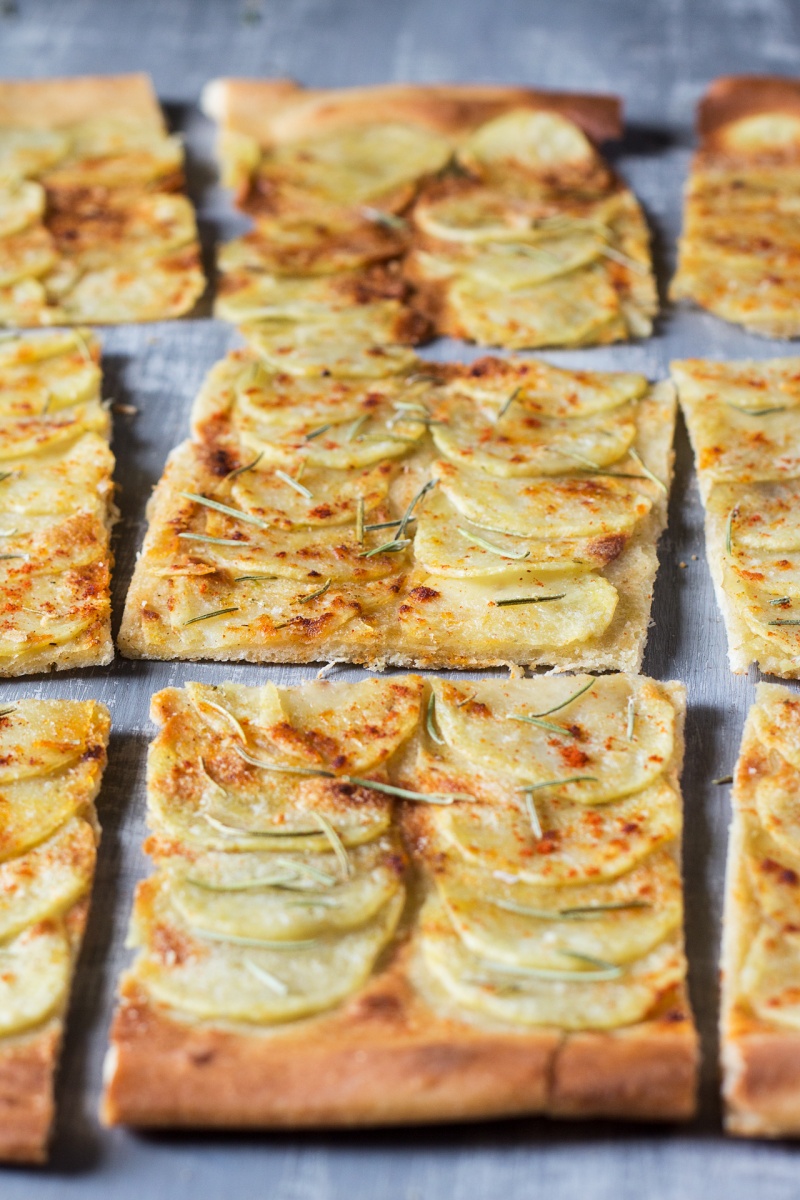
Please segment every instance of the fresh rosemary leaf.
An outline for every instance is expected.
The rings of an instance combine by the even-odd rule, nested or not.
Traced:
[[[247,736],[241,724],[228,709],[204,696],[197,698],[192,696],[193,705],[198,712],[202,716],[201,707],[209,708],[227,720],[234,729],[237,735],[245,745],[247,741]],[[205,770],[204,763],[202,768]]]
[[[575,775],[560,779],[550,780],[521,786],[518,790],[528,793],[547,788],[563,786],[567,784],[586,781],[597,782],[597,777],[586,775]]]
[[[177,535],[180,539],[227,546],[245,547],[249,544],[240,539],[215,537],[208,535],[189,532],[182,532]]]
[[[248,763],[260,769],[274,771],[280,773],[314,777],[336,778],[335,773],[325,769],[278,764],[259,759],[249,753],[244,747],[237,745],[233,748]]]
[[[436,744],[445,745],[445,740],[438,731],[436,723],[435,710],[435,692],[431,690],[428,702],[426,714],[426,728],[428,735]]]
[[[332,427],[330,423],[326,423],[305,435],[304,440],[306,442],[313,440],[327,432]]]
[[[531,550],[527,549],[520,551],[515,551],[503,550],[490,542],[462,527],[457,527],[456,532],[466,540],[476,546],[486,551],[501,557],[510,559],[514,561],[519,561],[528,558]]]
[[[768,626],[795,626],[800,625],[800,619],[779,619],[767,622]]]
[[[290,475],[280,469],[276,469],[274,474],[305,498],[311,500],[313,496],[312,492]]]
[[[547,980],[571,982],[594,981],[608,981],[619,978],[622,974],[622,968],[576,953],[562,951],[574,960],[593,964],[597,969],[580,971],[576,970],[563,970],[548,968],[525,967],[484,960],[483,967],[497,974],[515,975]]]
[[[446,805],[459,800],[474,800],[471,795],[460,793],[422,793],[359,777],[347,776],[341,778],[345,781],[357,786],[378,791],[393,796],[405,799],[442,805]]]
[[[363,427],[371,418],[371,414],[367,413],[358,417],[349,428],[345,438],[346,443],[352,442]]]
[[[725,541],[727,554],[731,556],[732,550],[732,537],[734,521],[738,515],[738,509],[735,505],[731,510],[728,517],[726,528],[726,537]]]
[[[229,481],[255,468],[263,457],[263,450],[249,463],[239,467],[230,472],[225,478]]]
[[[434,479],[428,481],[413,498],[400,521],[398,529],[397,538],[399,540],[403,538],[408,523],[412,520],[415,507],[428,492],[437,485],[438,480]]]
[[[744,408],[724,400],[726,406],[736,411],[752,417],[759,417],[787,411],[787,406],[777,406],[761,409],[754,409]]]
[[[636,901],[602,904],[590,906],[578,906],[555,910],[542,910],[509,900],[499,899],[494,899],[490,901],[494,906],[510,912],[543,920],[590,920],[595,915],[601,915],[607,912],[648,909],[653,906],[647,902]]]
[[[565,736],[577,736],[574,731],[557,724],[546,721],[536,717],[523,714],[509,714],[508,719],[529,723],[535,726],[554,733]]]
[[[593,677],[589,682],[577,691],[555,706],[542,712],[536,713],[531,715],[538,718],[546,717],[568,706],[594,686],[596,681]]]
[[[342,878],[346,879],[350,877],[352,872],[351,865],[347,852],[339,836],[336,832],[331,822],[320,812],[314,811],[312,815],[318,822],[322,831],[330,842],[333,851],[341,868]]]
[[[233,606],[220,609],[191,618],[183,623],[186,626],[213,618],[239,611],[238,606]]]
[[[780,598],[773,599],[768,602],[770,606],[780,606],[791,603],[791,597],[778,597]]]
[[[213,510],[242,521],[255,525],[264,530],[269,528],[268,523],[257,517],[241,510],[208,498],[197,493],[181,491],[179,493],[182,497]]]
[[[631,447],[629,452],[631,457],[636,461],[645,475],[665,493],[668,491],[667,485],[654,474],[646,465],[638,452],[635,448]]]
[[[508,397],[501,408],[495,420],[496,425],[506,414],[515,400],[516,400],[522,391],[522,387],[517,387]]]
[[[365,506],[363,497],[359,497],[357,501],[356,522],[356,540],[358,545],[363,548],[364,542],[365,525],[364,524]]]
[[[562,593],[553,595],[532,597],[520,597],[496,600],[495,605],[500,607],[556,601],[566,597],[567,593]]]
[[[328,591],[332,583],[332,579],[328,578],[321,587],[314,591],[298,598],[298,603],[304,604],[322,596]]]
[[[712,780],[713,785],[725,785],[733,783],[733,776],[729,774]]]
[[[273,581],[279,578],[278,576],[263,574],[252,574],[235,577],[232,582],[235,583],[249,581]]]
[[[360,553],[359,557],[371,557],[381,553],[397,553],[406,549],[411,543],[411,539],[400,539],[398,538],[367,551]]]
[[[203,819],[214,828],[228,835],[244,835],[248,837],[271,838],[315,837],[319,835],[319,829],[285,829],[263,830],[256,829],[223,821],[209,813],[202,813]]]

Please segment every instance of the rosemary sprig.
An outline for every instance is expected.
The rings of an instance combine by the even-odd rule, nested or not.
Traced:
[[[207,613],[199,615],[189,619],[182,623],[185,627],[199,622],[239,611],[238,606],[232,606],[223,608]]]
[[[319,588],[298,598],[298,603],[305,604],[324,595],[329,589],[332,583],[332,579],[328,578]]]
[[[532,597],[519,597],[496,600],[495,605],[500,607],[556,601],[566,597],[567,593],[561,593],[553,595]]]
[[[360,210],[362,216],[371,223],[378,224],[394,231],[404,231],[408,229],[408,222],[404,219],[390,212],[370,206],[362,206]]]
[[[731,409],[749,416],[758,417],[787,411],[787,406],[777,406],[761,409],[753,409],[741,407],[728,401],[723,401],[724,404]]]
[[[646,909],[653,907],[650,903],[642,901],[634,901],[582,906],[577,906],[554,910],[542,910],[534,907],[503,899],[491,899],[492,905],[510,912],[543,920],[590,920],[596,915],[601,915],[607,912]]]
[[[647,466],[636,449],[632,446],[629,451],[630,455],[637,463],[644,474],[666,494],[668,490],[667,485],[654,474]]]
[[[322,831],[329,841],[340,867],[342,878],[346,879],[350,878],[352,873],[351,864],[344,845],[332,824],[321,812],[314,810],[313,815],[319,824]]]
[[[468,530],[462,527],[457,527],[456,532],[466,540],[472,544],[492,554],[515,561],[519,561],[528,558],[531,550],[527,549],[520,551],[504,550],[478,535],[472,533]]]
[[[345,437],[345,442],[349,443],[356,439],[357,435],[365,424],[371,419],[371,414],[365,413],[360,416],[351,424]]]
[[[587,781],[596,782],[598,781],[597,777],[586,775],[575,775],[559,779],[549,780],[537,783],[522,785],[518,790],[522,791],[527,794],[536,791],[547,788],[563,786],[568,784]]]
[[[398,798],[443,805],[447,805],[460,800],[472,801],[473,797],[469,794],[459,793],[422,793],[355,776],[338,777],[343,781],[361,787],[378,791]]]
[[[224,538],[208,535],[190,532],[181,532],[176,536],[180,539],[225,546],[246,547],[248,543],[236,538]]]
[[[528,967],[493,962],[488,960],[483,961],[485,968],[496,973],[522,976],[555,981],[579,982],[585,979],[593,981],[609,981],[619,978],[622,974],[622,968],[600,959],[570,951],[558,951],[562,954],[595,969],[581,971]]]
[[[538,841],[542,839],[543,832],[537,809],[532,795],[526,793],[524,797],[524,801],[533,834]]]
[[[725,538],[726,552],[728,555],[732,555],[732,537],[734,520],[738,517],[738,507],[734,506],[731,510],[728,517],[726,528],[726,540]]]
[[[507,719],[514,720],[531,724],[539,728],[565,736],[577,736],[576,732],[570,729],[554,723],[532,716],[514,713],[509,715]]]
[[[426,716],[426,728],[428,735],[437,745],[445,745],[445,740],[438,731],[437,726],[435,712],[435,692],[431,690],[427,707]]]
[[[357,499],[356,520],[356,529],[355,534],[357,544],[363,548],[364,544],[364,540],[365,526],[364,522],[365,510],[365,504],[363,495]]]
[[[522,390],[522,387],[517,387],[509,396],[504,403],[495,419],[495,426],[504,417],[513,403],[519,396]]]
[[[285,996],[289,993],[288,985],[270,972],[248,959],[246,958],[242,960],[244,968],[249,971],[252,975],[278,995]]]
[[[263,457],[264,452],[262,450],[251,462],[232,470],[225,478],[227,482],[255,468]]]
[[[367,532],[391,528],[397,528],[401,523],[400,519],[395,519],[395,520],[373,524],[368,524],[364,526],[365,533]]]
[[[254,525],[265,530],[269,528],[268,523],[249,513],[193,492],[179,491],[179,495],[191,501],[223,514]]]
[[[633,740],[635,727],[636,715],[636,703],[635,698],[632,694],[628,699],[627,708],[627,739],[629,742]]]
[[[299,483],[296,479],[280,469],[276,469],[274,474],[284,482],[290,486],[302,496],[309,500],[313,499],[313,493],[303,485]]]
[[[597,679],[591,678],[589,683],[585,685],[576,692],[572,694],[563,701],[551,708],[542,712],[531,714],[531,716],[538,718],[546,717],[568,706],[593,687]]]
[[[321,436],[332,428],[331,423],[326,423],[305,435],[304,439],[305,443],[311,441]]]

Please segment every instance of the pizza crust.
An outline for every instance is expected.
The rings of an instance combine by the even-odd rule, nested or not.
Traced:
[[[800,85],[796,80],[771,76],[741,76],[719,77],[713,81],[698,106],[696,126],[702,152],[723,150],[726,144],[721,134],[725,127],[742,118],[768,112],[784,113],[800,117]]]
[[[166,127],[150,76],[142,72],[122,75],[83,76],[54,79],[0,81],[0,124],[20,128],[58,128],[96,117],[131,116],[152,127],[155,132],[166,132]]]
[[[614,96],[550,91],[501,86],[393,84],[373,87],[323,90],[306,89],[292,80],[221,78],[207,83],[202,93],[202,111],[227,129],[253,137],[265,147],[286,141],[317,135],[353,121],[354,111],[361,120],[366,113],[370,122],[409,121],[444,134],[464,134],[488,120],[516,108],[555,112],[575,122],[597,143],[622,136],[622,102]]]

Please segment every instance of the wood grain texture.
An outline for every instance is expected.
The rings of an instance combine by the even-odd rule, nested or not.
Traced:
[[[96,1118],[102,1059],[116,976],[128,956],[122,946],[134,880],[146,873],[138,848],[143,832],[148,697],[154,690],[189,679],[297,682],[315,670],[122,662],[101,670],[0,685],[2,702],[16,695],[94,697],[110,705],[115,723],[100,810],[104,831],[92,917],[76,986],[59,1090],[60,1111],[50,1170],[3,1172],[2,1200],[265,1200],[531,1200],[692,1200],[793,1200],[797,1193],[797,1149],[723,1142],[716,1096],[716,968],[728,810],[727,789],[710,781],[731,771],[756,676],[734,678],[727,670],[724,632],[703,558],[702,513],[682,427],[669,529],[664,538],[645,670],[659,678],[683,678],[689,687],[685,851],[690,983],[705,1047],[702,1116],[685,1132],[522,1120],[467,1127],[359,1134],[147,1138],[100,1130]],[[206,80],[217,75],[290,75],[313,87],[344,86],[395,80],[494,82],[621,93],[630,126],[615,161],[644,203],[653,226],[661,287],[671,273],[696,102],[713,73],[797,73],[800,63],[800,7],[792,0],[544,0],[307,0],[61,0],[17,0],[17,16],[0,9],[0,77],[149,70],[174,126],[187,133],[192,197],[198,202],[205,245],[244,227],[213,183],[212,129],[193,106]],[[170,448],[187,434],[189,405],[205,371],[237,338],[221,323],[199,320],[105,332],[106,394],[138,409],[137,416],[115,415],[115,443],[124,522],[117,528],[116,617],[143,531],[143,507]],[[788,349],[747,335],[701,313],[668,312],[646,344],[546,355],[557,364],[639,370],[663,378],[673,357],[768,357]],[[478,351],[441,343],[430,351],[434,357],[473,358]],[[359,678],[356,668],[338,677]]]

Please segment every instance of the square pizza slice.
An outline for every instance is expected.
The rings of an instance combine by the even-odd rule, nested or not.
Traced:
[[[800,82],[782,78],[741,76],[716,79],[702,100],[698,113],[699,149],[694,160],[686,191],[684,230],[680,240],[678,269],[670,290],[672,299],[690,301],[724,319],[768,338],[794,338],[800,333],[800,245],[796,217],[800,188]]]
[[[15,327],[81,323],[105,324],[166,319],[188,312],[205,289],[194,212],[184,193],[183,150],[179,136],[169,135],[149,78],[143,75],[0,82],[0,323]]]
[[[94,802],[105,766],[110,720],[107,708],[93,701],[23,699],[0,706],[0,1080],[0,1161],[38,1162],[45,1158],[54,1111],[53,1086],[73,975],[88,914],[99,832]]]
[[[606,343],[649,334],[657,303],[646,224],[635,197],[600,157],[595,144],[620,135],[620,104],[614,97],[477,86],[391,86],[311,92],[287,81],[221,79],[208,85],[205,110],[219,121],[223,181],[233,188],[238,205],[254,220],[251,232],[224,247],[219,260],[223,275],[217,313],[228,320],[264,323],[269,336],[292,321],[301,340],[312,325],[331,338],[345,306],[340,290],[365,287],[376,266],[400,265],[415,291],[403,299],[414,314],[417,340],[432,331],[510,348]],[[380,314],[360,303],[361,344],[382,345]]]
[[[109,446],[110,417],[101,397],[100,347],[88,330],[0,340],[0,677],[109,663],[113,656],[110,623],[110,530],[116,511],[113,500],[113,456]]]
[[[105,1120],[113,1125],[258,1128],[378,1125],[535,1114],[675,1120],[691,1116],[695,1101],[697,1043],[686,991],[680,865],[683,687],[625,675],[458,682],[399,675],[347,684],[321,681],[294,687],[190,684],[156,694],[151,713],[161,728],[149,751],[147,844],[155,871],[137,889],[131,931],[138,956],[123,978],[106,1069]]]
[[[564,371],[536,361],[484,359],[470,366],[415,362],[381,378],[341,375],[337,368],[305,377],[278,371],[250,350],[234,352],[213,369],[195,406],[194,439],[174,451],[148,508],[150,525],[127,600],[120,638],[122,652],[133,657],[303,662],[327,659],[382,665],[459,667],[522,663],[570,669],[638,669],[643,651],[671,471],[675,399],[670,384],[652,386],[640,375]]]
[[[735,672],[745,672],[753,661],[764,671],[787,678],[800,676],[800,528],[797,515],[800,510],[800,358],[783,358],[763,362],[686,360],[672,364],[672,372],[695,452],[701,492],[706,508],[706,547],[710,569],[728,633],[730,664]]]
[[[761,683],[747,718],[733,785],[733,816],[729,846],[723,930],[721,1048],[727,1131],[744,1136],[775,1137],[800,1135],[800,960],[798,892],[800,885],[800,833],[796,818],[800,773],[800,696],[786,687]]]

